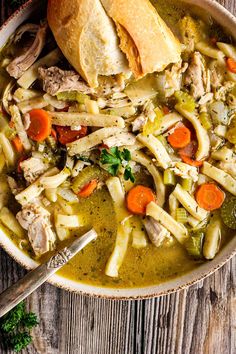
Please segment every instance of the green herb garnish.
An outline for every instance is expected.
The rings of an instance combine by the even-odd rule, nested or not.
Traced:
[[[24,302],[19,304],[12,310],[0,319],[0,337],[6,348],[18,352],[25,348],[32,342],[32,338],[29,331],[39,323],[37,317],[34,313],[26,311],[25,304]]]
[[[125,180],[129,180],[134,183],[135,179],[130,166],[129,163],[131,159],[131,154],[129,150],[127,149],[123,149],[125,150],[121,151],[116,147],[114,147],[109,150],[105,149],[102,149],[100,158],[100,162],[105,165],[107,165],[107,170],[112,176],[116,176],[118,173],[121,167],[124,167],[124,178]]]

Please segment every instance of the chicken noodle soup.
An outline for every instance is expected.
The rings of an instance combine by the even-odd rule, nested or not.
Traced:
[[[1,226],[21,249],[35,259],[43,260],[93,226],[100,236],[65,266],[59,274],[71,279],[100,286],[127,287],[137,287],[161,283],[190,271],[215,257],[236,230],[236,157],[235,153],[236,135],[236,47],[232,38],[216,25],[188,12],[185,6],[171,1],[153,1],[155,6],[181,43],[181,60],[166,67],[164,71],[149,74],[137,80],[128,72],[110,76],[100,76],[98,88],[90,87],[73,68],[65,58],[57,46],[45,20],[37,24],[26,23],[17,30],[3,49],[0,56],[1,96],[0,131],[0,216]]]

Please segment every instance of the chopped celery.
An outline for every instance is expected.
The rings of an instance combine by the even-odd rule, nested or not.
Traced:
[[[183,178],[181,184],[184,190],[190,192],[192,189],[193,184],[193,180],[190,178],[185,178],[184,180]]]
[[[179,106],[183,109],[189,112],[193,112],[195,110],[196,106],[194,99],[194,98],[187,93],[182,91],[176,91],[174,95],[177,101],[177,105]]]
[[[185,247],[189,255],[194,258],[202,258],[203,243],[204,237],[204,233],[201,231],[198,232],[191,235],[185,244]]]
[[[106,174],[107,173],[97,166],[90,166],[86,167],[80,172],[78,176],[74,178],[73,182],[72,187],[73,192],[77,195],[83,186],[84,186],[92,180],[95,179],[99,180],[103,179]]]
[[[223,204],[221,208],[221,216],[223,221],[225,225],[232,229],[236,230],[236,197],[230,196],[232,197],[227,197]]]
[[[164,184],[166,185],[170,185],[175,186],[176,184],[176,180],[175,175],[173,171],[169,169],[166,169],[164,172]]]
[[[188,217],[187,212],[184,208],[177,208],[176,213],[176,218],[177,222],[184,224],[185,223],[188,221]]]
[[[65,101],[76,101],[80,104],[84,104],[86,99],[90,99],[89,98],[86,94],[79,93],[81,92],[73,91],[67,91],[65,92],[61,92],[56,95],[58,100]]]
[[[199,116],[200,121],[203,127],[207,130],[211,129],[212,127],[212,123],[210,115],[206,112],[202,112]]]
[[[154,121],[149,120],[147,121],[143,128],[143,135],[146,136],[151,135],[149,134],[154,134],[156,130],[158,130],[160,128],[163,116],[163,114],[162,110],[158,107],[154,109],[156,116],[154,120]]]

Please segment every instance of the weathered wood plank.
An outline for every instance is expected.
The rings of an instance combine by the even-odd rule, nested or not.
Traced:
[[[234,259],[213,275],[200,283],[186,290],[157,299],[132,302],[117,302],[93,299],[83,297],[57,289],[48,284],[44,285],[27,300],[28,307],[33,311],[40,314],[40,324],[34,332],[34,344],[23,353],[36,354],[145,354],[236,354],[236,259]],[[26,273],[15,262],[2,251],[0,251],[0,292]],[[236,0],[223,0],[218,1],[231,11],[236,13]],[[4,19],[9,12],[6,1],[0,0],[0,21]],[[0,353],[5,353],[1,348]]]

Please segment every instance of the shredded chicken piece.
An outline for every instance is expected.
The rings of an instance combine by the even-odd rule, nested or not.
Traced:
[[[153,244],[154,246],[159,247],[163,245],[170,245],[173,241],[173,237],[171,236],[169,231],[154,219],[151,217],[146,217],[143,221],[146,230],[150,240]]]
[[[47,69],[42,68],[42,67],[38,69],[40,77],[43,81],[43,90],[53,96],[60,92],[71,91],[77,91],[86,94],[92,94],[93,90],[82,80],[79,74],[74,71],[70,70],[62,70],[55,66],[53,66]]]
[[[215,99],[218,101],[224,101],[224,103],[227,99],[228,95],[233,88],[234,88],[235,84],[236,83],[229,81],[225,81],[222,86],[218,87],[215,92]]]
[[[15,79],[19,79],[27,69],[29,69],[35,62],[39,56],[45,44],[46,37],[47,25],[45,24],[41,26],[40,26],[34,41],[30,48],[22,55],[16,58],[7,66],[7,70],[10,76],[14,77]]]
[[[79,74],[74,71],[70,70],[70,71],[63,70],[57,67],[51,67],[47,69],[41,67],[39,70],[39,74],[43,82],[43,89],[50,95],[54,96],[58,93],[68,91],[77,91],[81,93],[94,95],[92,96],[97,97],[104,97],[103,109],[105,106],[110,107],[121,107],[126,106],[131,103],[127,96],[123,93],[121,93],[125,87],[125,80],[121,74],[116,76],[108,77],[99,77],[99,84],[98,88],[94,89],[90,88],[87,83],[83,81]]]
[[[188,63],[183,63],[181,60],[179,63],[173,64],[171,68],[166,70],[165,71],[165,97],[167,98],[173,95],[175,91],[179,91],[180,90],[182,85],[183,73],[185,73],[188,68]]]
[[[198,103],[202,106],[205,105],[213,100],[214,96],[215,95],[211,92],[207,92],[209,93],[204,94],[201,98]]]
[[[224,79],[225,73],[225,65],[223,66],[222,64],[215,60],[214,60],[210,63],[209,68],[210,66],[210,77],[211,85],[214,89],[215,88],[221,87],[222,84]]]
[[[15,216],[23,228],[28,231],[28,237],[36,256],[40,256],[45,253],[54,249],[55,245],[56,238],[55,234],[52,230],[52,227],[50,219],[50,213],[44,208],[36,204],[28,204]]]
[[[155,108],[152,102],[148,101],[144,104],[142,111],[142,113],[136,117],[134,121],[132,123],[132,131],[135,132],[141,130],[149,118],[150,121],[154,121],[156,114],[154,110]]]
[[[34,181],[38,179],[39,176],[49,169],[50,165],[47,163],[46,163],[41,159],[33,157],[30,158],[20,163],[20,166],[23,171],[24,177],[29,183],[33,183]]]
[[[186,74],[185,83],[186,85],[190,85],[191,89],[191,93],[195,99],[199,99],[200,98],[206,93],[210,91],[210,71],[206,69],[203,57],[199,52],[194,52],[191,59],[191,62],[188,69]]]
[[[178,162],[172,162],[172,166],[171,169],[176,175],[181,177],[185,179],[188,178],[192,178],[193,182],[196,182],[198,179],[198,170],[196,167],[192,166],[189,165],[182,162],[176,161]]]
[[[38,70],[40,77],[43,81],[43,90],[54,97],[58,93],[68,91],[77,91],[86,94],[92,94],[94,91],[81,79],[80,75],[73,71],[66,71],[54,66],[47,69],[40,67]]]

